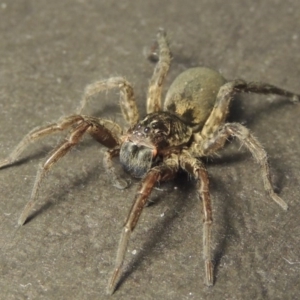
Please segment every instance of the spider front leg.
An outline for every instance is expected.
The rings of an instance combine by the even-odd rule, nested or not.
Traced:
[[[33,189],[31,195],[30,199],[27,203],[22,212],[18,220],[18,225],[23,225],[27,219],[36,202],[39,190],[42,180],[53,165],[69,151],[71,147],[78,143],[83,134],[85,133],[89,126],[89,124],[85,123],[80,123],[77,127],[72,133],[67,141],[66,141],[53,151],[52,156],[48,157],[45,163],[40,165],[38,170]]]
[[[122,113],[124,118],[130,125],[134,125],[138,122],[139,118],[139,114],[135,100],[133,88],[131,84],[123,77],[113,77],[108,79],[99,81],[89,85],[85,89],[84,94],[79,107],[78,108],[76,113],[81,114],[89,99],[93,96],[101,92],[109,89],[118,88],[120,89],[120,105]]]
[[[212,215],[211,201],[210,197],[209,186],[209,180],[207,171],[204,164],[199,160],[191,156],[191,154],[184,150],[180,156],[180,166],[186,171],[197,179],[198,183],[198,193],[199,197],[202,202],[203,210],[203,255],[205,267],[205,271],[206,275],[205,280],[206,285],[210,286],[213,285],[213,266],[211,254],[211,232],[213,220]]]
[[[60,132],[79,122],[83,119],[80,115],[76,115],[72,116],[66,117],[56,123],[51,124],[43,127],[39,127],[35,128],[27,134],[9,155],[8,157],[0,161],[0,168],[7,165],[11,164],[16,161],[25,149],[32,143],[43,137]]]
[[[124,226],[122,232],[120,240],[116,258],[115,267],[112,276],[109,281],[107,289],[108,294],[113,294],[116,288],[122,273],[122,268],[128,246],[129,241],[131,234],[136,226],[143,209],[152,190],[156,182],[160,181],[164,181],[172,179],[178,171],[178,160],[176,156],[171,155],[171,157],[165,160],[162,165],[157,166],[151,169],[146,175],[143,179],[137,192],[132,206],[130,210]]]
[[[26,221],[37,200],[39,189],[41,185],[43,179],[56,162],[63,157],[69,152],[71,148],[78,144],[85,133],[89,133],[92,137],[105,146],[110,148],[115,147],[120,143],[119,137],[118,136],[119,132],[114,132],[108,129],[108,125],[112,125],[112,122],[108,120],[101,120],[96,118],[90,117],[78,116],[74,116],[74,125],[76,124],[75,128],[72,129],[70,134],[68,138],[56,148],[55,148],[51,154],[44,163],[40,165],[38,170],[33,189],[31,195],[30,199],[24,208],[19,218],[18,223],[19,225],[23,225]]]
[[[165,31],[162,29],[160,29],[157,35],[157,40],[159,48],[159,60],[156,65],[154,72],[149,84],[147,99],[147,114],[151,113],[161,111],[161,100],[162,86],[170,65],[171,57],[170,51]]]

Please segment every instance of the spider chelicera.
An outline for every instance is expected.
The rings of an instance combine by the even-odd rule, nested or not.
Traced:
[[[112,294],[116,288],[122,273],[122,268],[130,237],[137,223],[150,194],[156,183],[173,179],[181,168],[197,180],[198,196],[203,208],[203,251],[205,270],[205,281],[207,285],[213,285],[213,265],[211,253],[211,240],[212,216],[208,174],[202,158],[212,155],[222,148],[229,137],[235,137],[250,151],[260,168],[265,190],[274,201],[286,210],[288,205],[275,193],[271,182],[267,154],[259,142],[246,127],[238,123],[226,123],[230,102],[235,94],[249,92],[263,94],[273,94],[283,96],[294,102],[299,102],[300,96],[269,84],[258,82],[246,82],[240,79],[227,82],[219,73],[207,68],[190,68],[176,78],[167,93],[163,111],[161,105],[162,86],[170,65],[170,52],[165,32],[160,29],[157,35],[158,53],[158,61],[149,85],[147,100],[147,115],[140,119],[134,96],[132,85],[122,77],[114,77],[96,82],[87,86],[76,114],[61,118],[58,122],[42,127],[36,128],[27,134],[6,159],[0,160],[0,168],[15,162],[26,147],[31,143],[45,136],[65,130],[70,130],[67,139],[57,146],[39,167],[30,199],[19,217],[18,224],[23,226],[36,203],[39,188],[44,177],[54,164],[79,143],[86,132],[97,141],[109,149],[105,154],[103,159],[106,170],[116,187],[123,189],[128,185],[117,173],[112,162],[113,158],[118,156],[125,170],[135,177],[142,178],[122,231],[114,269],[108,285],[108,293]],[[120,126],[111,120],[83,115],[82,111],[91,97],[105,90],[117,87],[120,91],[120,104],[123,116],[130,126],[124,133]]]

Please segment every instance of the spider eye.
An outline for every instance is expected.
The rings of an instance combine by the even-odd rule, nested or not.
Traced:
[[[164,122],[160,121],[155,121],[151,123],[151,128],[155,130],[155,132],[164,133],[162,132],[167,132],[168,130],[169,129],[165,126]]]
[[[144,130],[145,133],[147,133],[151,130],[150,129],[149,127],[145,127]]]
[[[151,126],[153,129],[157,129],[159,126],[158,127],[158,122],[155,122],[151,124]]]

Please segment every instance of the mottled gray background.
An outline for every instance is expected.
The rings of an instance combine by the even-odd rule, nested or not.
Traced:
[[[145,93],[154,66],[145,60],[143,49],[152,43],[158,27],[164,27],[168,32],[173,55],[172,66],[165,87],[182,71],[191,66],[208,66],[218,70],[228,79],[240,77],[249,80],[260,80],[272,83],[300,93],[300,4],[299,0],[231,1],[216,0],[184,1],[86,1],[82,0],[46,1],[19,0],[0,2],[0,157],[6,156],[26,133],[36,126],[57,120],[61,116],[74,112],[85,86],[95,80],[123,74],[134,85],[139,108],[145,113]],[[213,238],[213,250],[216,266],[214,287],[208,288],[203,285],[204,271],[202,257],[202,218],[194,182],[182,175],[174,182],[159,186],[164,190],[154,192],[152,198],[156,204],[146,208],[131,241],[126,263],[128,271],[118,290],[111,299],[299,299],[300,246],[299,205],[300,154],[299,123],[300,106],[291,104],[278,97],[246,95],[234,102],[231,119],[247,124],[269,152],[274,183],[290,208],[286,213],[265,195],[260,174],[249,153],[234,141],[208,165],[210,175],[214,217]],[[119,191],[111,186],[101,163],[104,149],[88,138],[59,164],[54,169],[43,185],[38,205],[30,221],[17,231],[16,224],[19,215],[30,195],[38,164],[62,137],[55,136],[29,148],[18,163],[0,171],[0,232],[1,256],[0,299],[106,299],[105,290],[113,265],[121,228],[135,193],[137,182],[133,180],[130,189]],[[85,113],[108,116],[124,125],[118,106],[118,93],[114,91],[97,97]]]

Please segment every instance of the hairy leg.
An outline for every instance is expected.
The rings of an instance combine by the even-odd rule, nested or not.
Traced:
[[[128,183],[123,179],[118,176],[112,161],[113,158],[119,156],[120,151],[120,147],[118,145],[116,148],[108,150],[104,155],[103,162],[104,166],[109,177],[113,185],[114,186],[119,189],[125,189],[128,185]]]
[[[38,170],[33,189],[31,195],[30,199],[25,206],[18,220],[18,225],[23,225],[28,217],[35,204],[37,200],[39,188],[40,188],[42,181],[46,174],[56,162],[66,154],[70,150],[72,146],[76,145],[79,141],[90,125],[86,123],[80,123],[77,127],[72,133],[69,138],[55,149],[51,155],[47,158],[46,162],[40,165]]]
[[[160,29],[157,35],[157,40],[159,48],[159,60],[155,67],[154,72],[149,84],[147,99],[147,113],[157,112],[161,110],[161,100],[162,86],[170,65],[171,57],[169,46],[167,41],[166,34],[163,29]]]
[[[79,107],[78,106],[77,113],[81,114],[84,108],[91,97],[109,89],[118,88],[120,89],[120,102],[121,110],[126,121],[131,125],[133,125],[137,123],[139,119],[139,114],[135,100],[133,88],[131,84],[123,77],[113,77],[108,79],[99,81],[89,85],[85,89],[84,94]]]
[[[120,135],[122,134],[122,130],[119,125],[109,120],[102,119],[91,117],[84,116],[80,115],[73,115],[71,116],[65,117],[55,123],[48,125],[40,127],[35,128],[27,134],[24,137],[10,154],[7,158],[0,160],[0,168],[6,166],[15,162],[19,158],[22,153],[30,144],[35,142],[44,137],[61,132],[70,128],[77,125],[85,120],[89,120],[91,122],[98,123],[107,130],[102,129],[101,132],[106,135],[106,141],[104,137],[100,138],[100,144],[102,140],[105,144],[104,145],[110,148],[120,143]],[[97,140],[98,136],[97,131],[97,125],[95,131],[89,133]]]
[[[0,168],[7,165],[11,164],[16,161],[25,149],[32,143],[46,136],[60,132],[69,128],[75,124],[82,121],[83,117],[79,115],[75,115],[64,118],[56,123],[51,124],[46,126],[40,127],[35,128],[27,134],[25,136],[10,154],[7,158],[0,160]]]
[[[206,285],[210,286],[213,285],[213,266],[211,254],[211,232],[213,220],[212,215],[211,201],[210,197],[209,188],[209,180],[207,171],[203,163],[199,160],[191,156],[187,151],[183,151],[180,157],[180,166],[190,174],[196,178],[198,183],[198,193],[199,197],[202,202],[203,220],[203,255],[205,267],[205,271],[206,275],[205,280]]]
[[[289,99],[293,102],[300,102],[300,95],[292,93],[288,91],[269,84],[258,82],[248,82],[238,79],[227,83],[221,87],[218,93],[215,105],[201,132],[201,134],[204,138],[208,137],[216,131],[220,125],[224,123],[226,118],[228,114],[229,108],[230,103],[233,97],[237,93],[247,93],[268,94],[272,94],[276,95],[283,96]]]
[[[111,121],[103,120],[91,117],[76,116],[81,117],[81,121],[74,117],[74,122],[76,126],[71,131],[68,138],[63,141],[59,146],[55,148],[45,162],[39,166],[33,189],[31,195],[30,199],[24,208],[18,221],[18,225],[23,225],[28,217],[35,204],[37,200],[39,189],[41,185],[42,181],[48,172],[53,166],[56,162],[66,155],[71,149],[73,147],[79,143],[85,133],[88,133],[95,139],[99,142],[108,147],[115,147],[119,144],[119,139],[116,132],[112,132],[104,126],[105,123],[111,124]]]
[[[170,156],[172,157],[166,159],[162,165],[155,167],[148,172],[141,182],[135,197],[134,202],[130,210],[124,226],[122,232],[119,244],[114,270],[111,278],[108,285],[107,290],[108,294],[113,294],[116,288],[122,273],[122,268],[131,234],[136,226],[143,209],[152,190],[156,182],[160,181],[164,181],[172,179],[178,171],[178,161],[177,157]]]
[[[260,167],[262,175],[265,190],[273,200],[285,210],[287,210],[288,206],[274,191],[271,181],[270,170],[267,157],[267,154],[260,143],[252,134],[246,127],[238,123],[225,123],[219,130],[215,132],[213,136],[204,140],[200,143],[196,143],[191,146],[191,153],[195,156],[207,156],[214,153],[223,147],[227,139],[231,136],[238,138],[242,145],[245,145],[248,150],[249,150]]]

